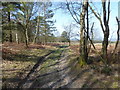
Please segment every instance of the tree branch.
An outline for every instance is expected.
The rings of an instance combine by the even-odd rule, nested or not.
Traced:
[[[73,11],[74,15],[75,15],[78,22],[80,22],[78,17],[79,16],[81,16],[79,14],[74,11],[74,8],[72,2],[71,4]],[[77,16],[77,15],[78,15],[78,16]]]
[[[108,24],[110,16],[110,0],[108,2],[108,15],[107,24]]]
[[[94,13],[95,16],[99,21],[102,28],[102,31],[105,32],[102,21],[100,17],[93,9],[90,5],[89,3],[88,5],[93,13]]]
[[[118,26],[120,26],[118,18],[116,16],[116,20],[118,25],[117,35],[117,39],[114,50],[113,49],[113,54],[114,54],[117,48],[119,41],[120,37],[119,33],[120,35],[120,27]]]
[[[65,5],[67,5],[67,9],[68,9],[71,15],[76,22],[76,23],[80,24],[78,20],[77,22],[77,20],[72,13],[70,9],[68,1],[66,0],[67,4]]]

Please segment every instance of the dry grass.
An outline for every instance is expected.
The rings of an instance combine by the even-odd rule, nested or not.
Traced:
[[[2,75],[3,81],[3,87],[16,87],[17,85],[18,84],[14,82],[13,84],[14,79],[15,80],[18,80],[15,82],[19,82],[18,78],[19,79],[21,79],[25,77],[25,76],[29,71],[35,64],[40,56],[42,56],[48,53],[50,51],[48,50],[56,49],[55,47],[51,46],[44,45],[32,44],[29,45],[29,48],[25,48],[25,44],[21,43],[19,44],[13,43],[9,43],[7,42],[3,44],[2,47],[2,59],[3,57],[2,63],[3,77]]]
[[[55,49],[58,47],[56,46],[64,45],[64,43],[50,44],[46,45],[32,44],[29,45],[29,48],[25,48],[25,44],[21,43],[20,44],[12,43],[5,43],[4,42],[2,51],[3,53],[3,59],[4,59],[2,64],[3,74],[3,86],[10,87],[16,87],[17,85],[18,84],[13,81],[15,80],[19,81],[19,79],[21,79],[25,77],[25,76],[33,66],[36,62],[38,57],[42,56],[49,52],[49,50],[56,50],[56,54],[55,53],[50,56],[51,57],[47,62],[43,63],[42,67],[46,67],[50,65],[55,63],[53,58],[59,58],[60,52],[61,54],[63,47],[61,50],[57,50]],[[79,56],[79,45],[75,44],[77,45],[72,45],[69,47],[70,51],[71,52],[68,52],[72,54],[72,58],[76,61],[75,57]],[[112,79],[111,78],[116,79],[118,78],[115,76],[111,76],[110,75],[110,79],[105,77],[106,78],[103,78],[102,82],[106,85],[110,83]],[[92,50],[90,51],[90,55],[94,55],[94,57],[95,58],[92,58],[97,60],[99,57],[92,47]],[[113,42],[112,44],[108,46],[108,52],[109,52],[113,51],[115,45]],[[100,43],[99,44],[95,44],[96,49],[97,47],[97,52],[101,52],[101,49],[102,47]],[[116,80],[112,80],[114,81],[111,87],[118,87],[116,83]],[[97,73],[100,76],[103,74],[96,72],[95,76],[94,78],[98,76]],[[75,65],[75,69],[79,70],[82,67],[76,66]],[[95,64],[93,65],[99,66],[100,63],[96,63],[98,62],[91,64],[91,65]],[[119,52],[119,48],[117,48],[117,52]],[[46,72],[44,68],[43,70],[45,72]],[[52,69],[53,68],[49,69],[52,70]],[[86,68],[88,68],[87,66]],[[80,78],[79,80],[81,80]],[[92,82],[91,80],[90,82]],[[71,62],[72,64],[72,61]]]

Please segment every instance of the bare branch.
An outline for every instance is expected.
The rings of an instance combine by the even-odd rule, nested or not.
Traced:
[[[88,6],[89,6],[91,10],[99,21],[102,28],[103,32],[105,32],[101,18],[93,9],[90,5],[89,3]]]
[[[76,23],[80,24],[78,20],[77,22],[77,20],[74,16],[70,9],[69,2],[66,0],[67,4],[65,5],[67,5],[67,9],[68,9],[71,15],[76,22]]]
[[[113,53],[114,54],[117,48],[119,41],[120,37],[120,33],[119,22],[118,18],[116,16],[116,20],[118,25],[117,35],[117,39]]]
[[[107,24],[108,24],[110,16],[110,0],[108,2],[108,15]]]
[[[106,27],[106,2],[102,2],[103,14],[103,18],[104,24]]]
[[[79,14],[74,11],[74,8],[72,2],[71,4],[73,11],[74,15],[75,15],[78,22],[80,22],[78,17],[79,16],[81,16]],[[78,15],[78,16],[77,16],[77,15]]]
[[[98,13],[98,10],[95,5],[91,2],[92,6],[94,6],[94,7],[97,12],[98,16],[100,16],[100,13]]]
[[[94,49],[96,50],[95,46],[93,42],[90,37],[89,35],[88,38]],[[94,24],[93,22],[91,29],[92,30],[94,26]],[[86,28],[85,31],[84,29],[85,33],[87,33]]]

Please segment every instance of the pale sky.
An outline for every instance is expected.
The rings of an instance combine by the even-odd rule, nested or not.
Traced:
[[[56,11],[55,12],[53,19],[54,20],[56,20],[55,27],[57,28],[58,32],[55,32],[56,37],[57,36],[61,34],[64,30],[63,26],[66,25],[67,25],[72,22],[74,21],[70,14],[69,13],[65,13],[63,10],[59,9]],[[116,38],[116,34],[117,36],[116,32],[117,28],[116,15],[118,18],[118,1],[120,1],[120,0],[109,0],[111,1],[111,5],[110,9],[111,9],[109,25],[110,27],[110,34],[109,39],[111,40],[115,40]],[[102,41],[103,35],[100,25],[99,21],[97,20],[95,16],[94,17],[91,21],[90,19],[91,23],[92,21],[95,22],[94,29],[96,39],[101,39]],[[96,4],[94,5],[97,7],[98,11],[101,11],[101,0],[90,0],[88,1],[94,1],[92,2]],[[51,0],[49,1],[56,2],[65,2],[65,0]],[[79,29],[74,29],[74,32],[77,33],[79,32]],[[34,0],[24,0],[24,2],[29,2],[27,1],[31,2],[29,1],[33,2]],[[15,1],[13,0],[0,0],[3,1],[7,1],[11,2],[9,1]],[[44,1],[46,0],[44,0],[35,0],[37,1],[41,1],[39,2]],[[83,1],[81,0],[73,0],[76,1]],[[15,0],[16,2],[21,0]]]
[[[115,0],[112,0],[110,10],[111,10],[110,17],[109,25],[110,27],[110,35],[109,40],[115,40],[116,38],[116,32],[117,28],[116,15],[118,18],[118,0],[114,1]],[[59,9],[56,11],[55,10],[55,14],[53,18],[54,19],[56,19],[55,27],[56,26],[58,31],[59,31],[60,34],[59,35],[63,32],[61,31],[65,31],[64,30],[63,26],[67,24],[67,25],[72,22],[74,21],[72,17],[71,17],[69,13],[65,13],[63,10]],[[94,15],[93,14],[94,18],[91,20],[89,21],[93,22],[91,21],[95,22],[94,28],[95,30],[94,29],[96,39],[101,39],[102,40],[103,35],[100,25],[99,21],[98,21]],[[101,2],[94,2],[96,7],[97,7],[98,11],[101,11]],[[79,30],[78,29],[74,32],[78,32]]]

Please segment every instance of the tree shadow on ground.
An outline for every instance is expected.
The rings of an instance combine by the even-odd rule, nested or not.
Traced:
[[[48,56],[55,51],[52,51],[47,54],[43,56],[39,57],[39,60],[37,62],[30,71],[24,79],[18,84],[18,89],[20,87],[25,83],[32,73],[34,73],[39,66],[41,66],[42,63],[46,61],[45,60],[47,57]]]
[[[55,61],[56,60],[60,59],[61,55],[61,54],[63,51],[64,50],[60,50],[58,49],[53,51],[55,52],[46,59],[51,59]]]
[[[31,84],[31,88],[40,88],[44,87],[51,88],[55,87],[55,86],[60,84],[63,85],[62,83],[65,79],[65,78],[70,76],[71,80],[68,82],[69,83],[64,86],[65,87],[71,85],[72,83],[78,79],[80,78],[78,77],[81,77],[84,73],[89,71],[89,69],[87,69],[81,70],[79,74],[77,74],[77,76],[73,74],[77,71],[73,72],[75,71],[71,71],[72,69],[71,70],[71,65],[69,64],[70,65],[60,70],[56,70],[52,72],[47,73],[40,75],[35,78],[34,78],[30,81],[34,82]],[[73,63],[72,64],[74,67]],[[66,72],[67,71],[69,72]],[[73,75],[75,76],[72,76]]]
[[[56,44],[58,45],[51,45],[56,47],[59,48],[67,48],[69,46],[67,45],[62,45]]]
[[[41,74],[37,76],[31,80],[28,80],[28,82],[33,82],[33,85],[32,83],[31,87],[35,87],[37,85],[38,87],[38,83],[40,87],[41,85],[41,87],[50,82],[52,82],[57,79],[59,79],[61,72],[62,72],[66,71],[70,66],[71,65],[64,67],[63,69],[59,69],[58,71],[58,69],[51,71],[53,72],[49,72],[42,74]],[[52,64],[47,67],[47,68],[52,66],[55,65],[59,64],[61,62],[57,62],[54,64]],[[47,60],[49,58],[48,56]],[[42,69],[41,67],[40,71]],[[65,73],[61,73],[63,74]],[[38,82],[39,80],[39,84]],[[46,78],[47,78],[47,79],[46,80]],[[40,83],[40,81],[41,81],[41,82]]]
[[[98,76],[94,77],[90,77],[92,78],[87,80],[89,81],[86,81],[82,88],[114,88],[112,86],[114,82],[119,82],[111,79],[113,78],[112,76],[110,80],[107,80],[106,78],[107,76],[102,77],[98,78],[95,78]]]
[[[89,71],[91,69],[84,69],[86,70],[82,70],[77,76],[70,80],[70,82],[69,82],[65,85],[64,85],[61,87],[58,88],[69,88],[67,87],[71,86],[71,84],[81,77],[84,73]]]
[[[32,83],[34,84],[31,85],[32,89],[34,87],[35,89],[37,84],[37,88],[39,85],[39,89],[40,88],[45,85],[48,85],[50,83],[52,84],[46,87],[49,88],[51,88],[52,87],[64,79],[67,75],[67,73],[63,78],[59,78],[61,77],[61,74],[66,74],[64,72],[68,70],[70,67],[71,66],[68,66],[64,68],[59,70],[55,70],[55,71],[43,74],[38,76],[34,79],[32,79],[36,81]],[[38,83],[38,81],[39,81],[39,82]]]
[[[3,60],[14,61],[24,61],[22,62],[27,61],[31,61],[36,62],[39,57],[35,55],[31,55],[19,54],[8,54],[4,56],[3,55]],[[3,54],[4,54],[4,53],[3,52]]]
[[[36,70],[39,66],[41,62],[37,62],[33,67],[29,73],[26,78],[28,79],[24,79],[27,81],[22,80],[21,84],[19,84],[20,86],[21,87],[26,85],[26,87],[30,85],[30,88],[53,88],[57,86],[57,87],[62,88],[68,88],[75,82],[79,79],[83,79],[81,78],[84,77],[85,73],[90,72],[91,68],[89,67],[83,68],[85,67],[81,68],[79,65],[78,60],[80,58],[78,58],[73,61],[69,63],[68,64],[67,66],[63,68],[58,70],[58,69],[53,68],[53,71],[49,71],[43,74],[40,74],[36,76],[32,76],[31,74],[36,73]],[[97,76],[93,75],[96,73],[91,73],[93,74],[89,74],[85,80],[85,81],[82,86],[82,88],[90,88],[101,85],[102,86],[104,87],[104,83],[101,82],[102,77],[98,79],[96,78]],[[88,58],[92,60],[92,63],[97,62],[99,62],[100,58],[99,56],[94,56],[96,57],[90,57]],[[52,67],[58,65],[62,61],[58,62],[57,62],[53,64],[51,64],[45,67],[43,67],[43,69],[46,68]],[[57,61],[56,59],[60,58],[61,55],[56,55],[56,57],[54,57],[54,54],[53,56],[46,58],[49,59],[53,59]],[[67,81],[69,82],[63,83],[68,76],[71,79],[69,80]],[[61,46],[59,46],[57,47],[61,48],[65,48]],[[42,57],[41,61],[44,58],[46,57]],[[112,83],[107,84],[110,86],[111,84]],[[55,53],[60,53],[56,51]],[[42,69],[41,67],[38,71]],[[29,76],[30,74],[31,76],[31,77]],[[60,54],[62,51],[61,49],[61,51]]]

